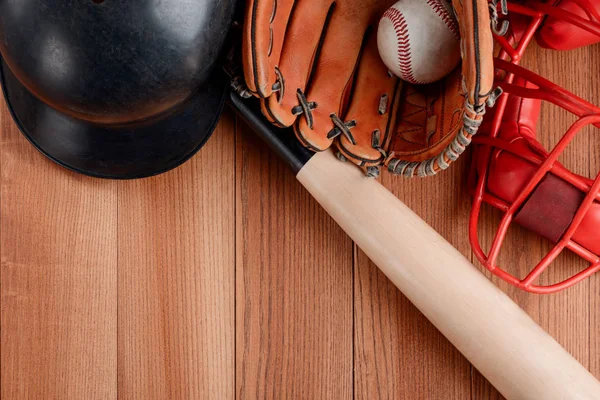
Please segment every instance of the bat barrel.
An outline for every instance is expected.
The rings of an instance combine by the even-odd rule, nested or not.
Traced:
[[[448,242],[377,181],[366,178],[360,169],[339,162],[330,151],[315,155],[298,173],[297,178],[357,244],[400,290],[441,332],[504,396],[511,399],[600,399],[600,383],[577,361],[515,303]]]

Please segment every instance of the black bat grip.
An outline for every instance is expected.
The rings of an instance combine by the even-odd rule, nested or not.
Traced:
[[[235,91],[231,89],[228,99],[228,103],[245,121],[266,144],[283,160],[288,164],[296,175],[311,158],[315,154],[301,145],[296,138],[294,133],[291,128],[283,129],[275,127],[262,116],[259,105],[257,100],[253,98],[249,99],[244,99]]]

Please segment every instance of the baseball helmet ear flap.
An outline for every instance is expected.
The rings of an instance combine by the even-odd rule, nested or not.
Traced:
[[[23,133],[42,153],[63,166],[88,175],[109,178],[138,178],[157,174],[178,166],[194,154],[208,139],[219,119],[228,89],[228,80],[217,65],[233,16],[236,0],[162,1],[131,0],[125,1],[73,1],[55,0],[0,1],[0,79],[7,104],[17,125]]]
[[[518,34],[514,30],[496,38],[501,50],[495,62],[497,82],[505,94],[499,99],[494,112],[481,128],[480,133],[474,140],[476,151],[470,182],[475,196],[469,229],[471,244],[478,259],[493,273],[521,289],[536,293],[552,293],[571,286],[600,270],[600,172],[594,180],[580,176],[565,168],[558,160],[573,139],[588,125],[600,126],[600,107],[590,103],[548,80],[518,65],[529,42],[547,16],[552,16],[553,28],[565,29],[565,23],[586,30],[587,39],[592,35],[600,40],[600,21],[590,13],[589,19],[543,3],[533,3],[528,6],[508,3],[510,22],[517,21]],[[552,249],[523,277],[516,277],[496,263],[509,227],[514,221],[554,243]],[[578,118],[552,149],[546,151],[536,138],[536,123],[542,99],[562,108]],[[547,285],[538,285],[538,279],[564,250],[570,250],[588,262],[587,267],[560,282]],[[483,202],[487,203],[502,211],[503,217],[488,252],[482,249],[478,234],[478,224]],[[595,5],[589,0],[577,0],[582,4]],[[529,25],[522,25],[524,15],[529,19]]]

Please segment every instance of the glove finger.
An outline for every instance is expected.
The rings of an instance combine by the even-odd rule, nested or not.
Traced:
[[[350,8],[351,4],[346,3],[338,5],[339,10],[334,10],[324,38],[319,58],[310,79],[306,97],[308,104],[315,106],[299,118],[295,127],[297,137],[305,146],[316,151],[321,151],[330,147],[335,135],[343,134],[347,135],[352,128],[350,121],[343,121],[344,108],[351,94],[353,79],[362,47],[364,36],[368,26],[368,17],[362,16],[363,20],[359,19],[360,13],[353,15],[342,10],[344,6]]]
[[[356,127],[351,130],[354,143],[347,137],[342,135],[337,143],[338,148],[343,155],[360,166],[381,165],[386,157],[385,149],[390,141],[390,118],[395,115],[398,104],[399,93],[403,82],[391,74],[380,59],[377,48],[377,39],[376,30],[371,30],[358,67],[352,100],[345,118],[349,121],[356,121]]]
[[[246,6],[245,27],[242,50],[246,84],[250,91],[266,98],[273,94],[273,86],[277,81],[276,67],[279,63],[282,48],[289,17],[294,4],[294,0],[248,0]]]
[[[475,0],[471,2],[467,1],[453,0],[453,4],[459,25],[461,41],[462,70],[468,103],[476,110],[470,112],[470,117],[474,119],[481,119],[481,114],[487,99],[491,92],[494,79],[493,54],[494,43],[490,26],[490,18],[487,0]]]
[[[272,96],[267,102],[270,114],[282,126],[291,126],[297,118],[293,110],[298,104],[298,91],[305,92],[311,69],[314,62],[324,26],[326,26],[327,20],[332,4],[331,0],[321,1],[307,0],[298,1],[294,9],[288,26],[279,64],[279,69],[283,82],[277,96]]]

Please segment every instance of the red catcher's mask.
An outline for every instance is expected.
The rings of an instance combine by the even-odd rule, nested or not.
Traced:
[[[588,125],[600,126],[600,108],[519,65],[521,58],[533,37],[541,47],[558,50],[568,50],[600,42],[600,0],[565,0],[567,1],[490,4],[494,23],[495,38],[500,50],[495,62],[496,72],[496,84],[503,92],[475,139],[474,158],[470,178],[470,188],[475,196],[469,227],[469,236],[475,255],[491,272],[508,282],[526,291],[537,293],[552,293],[573,285],[600,270],[600,174],[593,180],[574,174],[557,161],[560,155],[581,130]],[[514,276],[496,263],[509,227],[513,222],[519,224],[551,241],[555,246],[524,278]],[[536,125],[542,100],[552,103],[579,117],[549,152],[536,140]],[[587,268],[561,282],[545,286],[537,284],[539,277],[566,248],[589,262]],[[477,228],[483,202],[502,211],[503,216],[489,251],[485,253],[480,243]]]

